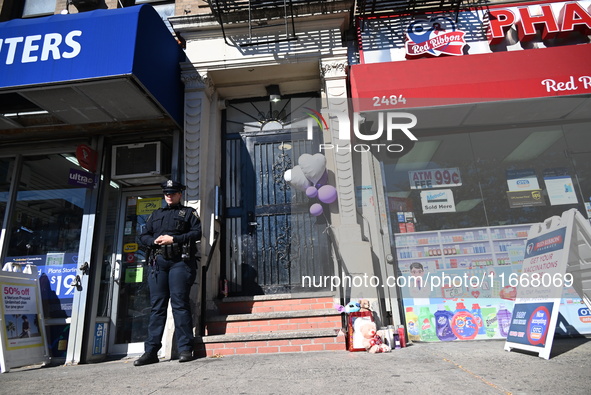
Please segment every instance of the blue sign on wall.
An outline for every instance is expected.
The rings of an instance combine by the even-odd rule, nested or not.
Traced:
[[[152,94],[177,122],[181,120],[182,92],[182,83],[180,79],[180,61],[185,58],[182,50],[157,13],[149,4],[119,9],[101,10],[65,15],[59,14],[41,18],[12,20],[0,24],[0,89],[89,80],[121,76],[135,76],[144,87]]]

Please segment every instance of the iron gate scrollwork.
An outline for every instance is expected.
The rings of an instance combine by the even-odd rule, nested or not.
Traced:
[[[234,139],[226,139],[227,153],[240,153],[227,156],[226,169],[226,190],[231,199],[226,198],[227,208],[226,231],[226,276],[232,294],[257,294],[288,293],[319,290],[315,289],[304,289],[301,276],[324,276],[333,272],[325,230],[326,224],[317,223],[318,219],[308,213],[309,203],[305,193],[294,189],[284,178],[285,171],[292,168],[301,154],[313,152],[313,142],[306,139],[305,133],[295,134],[275,131],[262,133],[244,134]]]

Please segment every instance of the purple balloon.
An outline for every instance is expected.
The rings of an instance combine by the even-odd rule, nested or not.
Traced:
[[[322,186],[327,184],[328,180],[328,172],[326,169],[325,171],[321,177],[318,181],[316,185],[317,188],[319,188]]]
[[[336,188],[330,185],[325,185],[318,189],[318,199],[322,202],[328,204],[333,203],[337,198],[337,193]]]
[[[310,206],[309,211],[312,216],[318,216],[322,214],[323,213],[323,209],[322,205],[318,203],[315,203]]]
[[[310,186],[305,191],[308,198],[316,198],[318,195],[318,191],[316,187],[312,186]]]

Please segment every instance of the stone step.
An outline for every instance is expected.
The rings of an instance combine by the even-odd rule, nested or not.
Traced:
[[[229,297],[218,300],[216,304],[221,314],[239,314],[262,313],[305,310],[329,309],[334,307],[334,295],[331,293],[302,293],[300,294],[287,294],[265,295],[242,297]]]
[[[290,312],[282,312],[230,315],[211,317],[206,324],[206,334],[209,335],[264,332],[273,332],[289,330],[305,330],[335,328],[337,329],[342,327],[341,315],[336,310],[325,309],[321,310],[310,310]]]
[[[280,331],[269,333],[229,334],[198,337],[196,351],[197,355],[201,357],[211,357],[227,355],[262,353],[304,352],[313,351],[342,351],[346,350],[345,334],[339,329],[317,329],[319,330]]]

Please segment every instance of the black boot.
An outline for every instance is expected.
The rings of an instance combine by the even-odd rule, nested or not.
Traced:
[[[179,362],[186,362],[190,361],[194,359],[192,350],[191,352],[190,350],[187,351],[181,351],[179,355]]]
[[[156,363],[160,362],[159,361],[157,354],[153,353],[145,352],[140,358],[135,361],[134,362],[134,366],[141,366]]]

